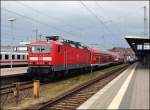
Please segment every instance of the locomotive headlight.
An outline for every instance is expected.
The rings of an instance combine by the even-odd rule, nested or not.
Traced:
[[[43,57],[43,60],[46,61],[51,61],[53,59],[50,57]]]
[[[30,57],[30,60],[38,60],[38,57]]]

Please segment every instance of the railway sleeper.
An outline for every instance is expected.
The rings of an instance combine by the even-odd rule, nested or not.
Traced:
[[[77,100],[79,101],[68,101],[60,103],[65,105],[67,104],[70,105],[77,105],[83,102],[84,101]]]
[[[61,103],[58,105],[65,106],[76,106],[80,103],[74,103],[68,102],[70,103]],[[58,106],[57,104],[56,106]]]
[[[73,101],[75,100],[71,101],[73,100],[66,100],[68,101],[61,102],[58,104],[66,105],[66,104],[70,105],[75,104],[79,104],[81,101],[80,100],[76,101],[78,100]]]
[[[53,110],[61,109],[62,110],[62,109],[65,110],[69,110],[74,109],[78,107],[77,105],[75,106],[76,105],[70,106],[72,105],[64,105],[66,106],[62,105],[56,105],[58,106],[49,107],[51,110],[53,107]]]
[[[77,94],[75,95],[73,96],[75,97],[86,98],[88,94]]]
[[[81,98],[82,99],[79,98],[75,100],[67,100],[57,103],[58,104],[64,104],[62,105],[71,104],[78,104],[85,101],[87,98],[86,99],[84,98],[85,99]]]
[[[88,95],[95,94],[95,90],[94,92],[85,92],[78,95],[75,96],[83,96]]]
[[[72,101],[77,103],[81,101],[85,101],[84,100],[80,100],[77,98],[75,99],[70,99],[66,100],[69,102],[73,102]]]
[[[62,110],[62,108],[50,107],[48,107],[44,110]]]

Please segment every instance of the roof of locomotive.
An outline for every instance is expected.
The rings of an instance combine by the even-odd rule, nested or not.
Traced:
[[[51,40],[53,41],[47,41],[49,42],[45,41],[39,41],[29,43],[32,45],[35,45],[42,44],[40,45],[44,44],[42,45],[47,44],[56,44],[63,45],[63,43],[60,43],[62,42]]]
[[[109,55],[107,56],[111,55],[113,54],[111,54],[107,51],[102,51],[98,49],[94,48],[90,48],[89,50],[93,53],[99,53],[97,54],[107,55],[105,56]]]
[[[44,45],[49,44],[54,45],[52,44],[61,45],[69,45],[69,46],[78,48],[83,49],[89,49],[89,48],[83,45],[79,45],[79,43],[77,47],[76,45],[72,43],[67,43],[66,41],[66,43],[62,41],[56,40],[57,41],[53,40],[49,40],[51,41],[41,41],[31,42],[30,45]]]

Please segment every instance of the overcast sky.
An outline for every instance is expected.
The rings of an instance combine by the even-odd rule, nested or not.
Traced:
[[[2,1],[1,4],[1,45],[12,45],[17,44],[21,41],[35,41],[35,29],[38,28],[38,35],[41,34],[43,40],[45,35],[60,35],[68,39],[77,41],[81,42],[85,44],[93,44],[93,47],[101,48],[102,49],[106,49],[118,46],[121,47],[129,47],[124,38],[125,35],[142,35],[144,31],[144,7],[145,6],[149,7],[148,1],[107,1],[66,1],[24,1],[26,2],[20,1]],[[11,33],[11,26],[8,20],[10,18],[17,18],[13,25],[13,30],[14,34],[12,38]],[[147,9],[147,15],[149,19],[149,9]]]

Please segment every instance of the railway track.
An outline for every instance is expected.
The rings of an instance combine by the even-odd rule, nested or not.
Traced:
[[[31,81],[31,78],[29,77],[28,76],[25,72],[24,74],[13,75],[7,76],[0,76],[0,78],[1,82],[0,80],[1,88],[2,86],[11,85],[16,82],[22,82]]]
[[[41,110],[45,109],[52,110],[68,110],[75,109],[90,97],[93,95],[107,84],[117,76],[129,66],[127,65],[124,66],[110,71],[109,72],[102,75],[101,76],[86,82],[80,85],[75,88],[72,88],[74,89],[68,91],[63,94],[62,94],[59,96],[45,103],[40,104],[38,105],[33,106],[35,107],[26,108],[28,109]]]
[[[14,83],[12,84],[11,84],[4,86],[0,88],[0,96],[8,94],[13,93],[14,88],[15,90],[15,85],[18,83]],[[19,86],[20,86],[19,91],[24,91],[22,90],[28,89],[33,87],[33,81],[28,81],[24,82],[18,82]]]
[[[0,96],[2,101],[1,102],[1,107],[3,107],[7,104],[12,103],[16,103],[14,99],[15,98],[14,93],[16,89],[15,86],[16,86],[15,83],[14,84],[10,84],[2,87],[0,89]],[[32,97],[33,93],[32,95],[33,81],[25,81],[23,82],[19,82],[19,96],[18,98],[19,102],[25,98],[30,97]],[[52,83],[48,82],[44,82],[40,84],[42,85],[41,88],[43,88],[49,86],[50,86],[57,83],[57,85],[59,85],[61,84],[56,82],[58,81]],[[114,68],[119,68],[119,70],[121,66],[122,68],[121,64],[120,66],[117,67],[117,66]],[[70,79],[69,78],[65,80],[67,81],[66,82]],[[86,85],[87,84],[83,84],[82,86]],[[104,74],[107,73],[107,72],[104,72]],[[91,73],[92,76],[92,74],[91,72],[89,75],[89,77]],[[29,109],[33,109],[35,108],[31,108]],[[109,70],[108,68],[109,72],[111,69]],[[36,106],[35,109],[37,108]],[[103,71],[103,69],[101,70]],[[102,77],[104,77],[103,75]],[[105,68],[104,70],[105,71]],[[94,95],[94,92],[93,93]],[[64,97],[64,94],[63,95]]]

